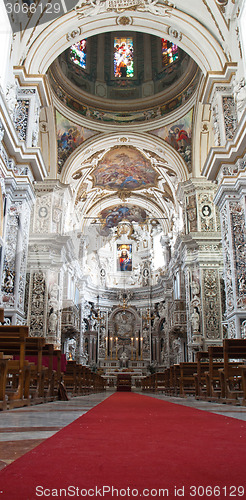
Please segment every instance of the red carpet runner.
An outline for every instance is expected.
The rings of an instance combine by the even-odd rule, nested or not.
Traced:
[[[246,447],[246,422],[158,400],[147,396],[130,393],[115,393],[103,402],[0,472],[0,500],[31,500],[41,498],[167,498],[246,498],[246,471],[245,467]]]

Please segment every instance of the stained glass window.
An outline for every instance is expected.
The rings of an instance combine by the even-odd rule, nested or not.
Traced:
[[[84,69],[86,69],[86,39],[84,39],[74,44],[70,47],[70,58],[72,62],[78,65]]]
[[[117,244],[117,271],[132,271],[132,245],[130,244]]]
[[[178,59],[178,46],[171,42],[162,38],[161,40],[162,46],[162,66],[164,67],[174,62]]]
[[[114,76],[120,78],[126,78],[133,77],[134,75],[133,49],[133,40],[131,37],[119,38],[118,37],[114,39]]]

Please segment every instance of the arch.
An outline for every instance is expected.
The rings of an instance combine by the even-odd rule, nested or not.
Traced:
[[[204,74],[211,71],[222,71],[228,59],[221,45],[216,39],[203,25],[193,18],[175,8],[168,10],[168,15],[165,17],[147,12],[135,11],[136,12],[129,11],[129,19],[133,18],[134,22],[126,26],[118,25],[116,20],[120,15],[116,12],[109,12],[94,14],[94,16],[92,11],[89,15],[84,14],[82,23],[74,10],[49,24],[36,38],[31,44],[27,52],[25,63],[25,69],[28,74],[44,74],[55,59],[74,42],[78,41],[81,37],[86,37],[110,31],[135,31],[147,33],[161,37],[165,36],[176,43],[196,61]],[[168,35],[170,26],[181,35],[178,40],[172,36]],[[28,46],[29,41],[24,36],[23,44]],[[79,33],[73,38],[68,35],[72,32]],[[127,17],[127,11],[123,13]]]
[[[170,211],[168,207],[159,205],[153,200],[151,200],[145,196],[132,196],[129,200],[129,204],[138,206],[138,207],[143,209],[152,214],[152,219],[160,219],[160,224],[162,228],[164,233],[167,234],[170,229]],[[121,203],[116,193],[113,196],[107,197],[102,201],[98,199],[91,207],[89,203],[84,209],[84,213],[86,213],[86,218],[81,217],[81,232],[84,232],[86,235],[86,231],[90,230],[90,225],[91,219],[96,218],[95,214],[99,213],[111,206],[119,206]]]
[[[108,326],[110,334],[114,334],[114,320],[115,316],[119,313],[128,313],[132,315],[134,317],[135,329],[136,332],[140,330],[141,326],[141,320],[135,308],[131,307],[124,308],[121,306],[117,306],[112,312],[109,317],[108,322]]]
[[[94,152],[105,150],[104,154],[110,149],[115,146],[119,146],[123,144],[131,145],[138,148],[141,152],[144,148],[154,152],[159,150],[160,154],[163,158],[163,162],[166,162],[166,166],[171,168],[175,172],[176,172],[181,182],[187,180],[189,176],[187,167],[181,156],[167,143],[163,140],[150,134],[144,133],[140,134],[136,133],[127,133],[127,140],[125,137],[124,133],[104,134],[91,139],[85,144],[81,144],[67,160],[63,167],[60,181],[65,184],[69,184],[74,173],[81,168],[81,164],[87,160]]]

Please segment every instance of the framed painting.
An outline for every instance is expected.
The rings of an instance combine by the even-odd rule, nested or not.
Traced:
[[[123,272],[128,271],[132,271],[132,245],[130,244],[117,244],[117,271]]]

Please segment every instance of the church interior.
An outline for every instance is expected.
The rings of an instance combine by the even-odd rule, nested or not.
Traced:
[[[84,413],[115,391],[132,391],[174,401],[179,396],[195,395],[204,399],[199,408],[208,410],[208,401],[223,403],[228,399],[241,407],[233,410],[238,418],[246,420],[246,368],[246,265],[246,0],[83,0],[76,1],[0,0],[0,316],[0,402],[2,426],[15,427],[15,411],[23,412],[42,402],[57,406],[57,398],[63,399],[64,426],[73,421],[81,399]],[[33,439],[33,447],[60,427],[53,422],[47,408],[46,434]],[[208,384],[206,377],[212,358],[218,360],[216,385]],[[236,362],[228,386],[225,373],[225,357]],[[78,397],[70,414],[65,400],[71,392]],[[34,412],[37,417],[44,405],[37,405]],[[35,356],[38,370],[32,366]],[[11,347],[7,335],[13,336]],[[224,414],[222,405],[216,411]],[[30,391],[27,396],[27,379]]]

